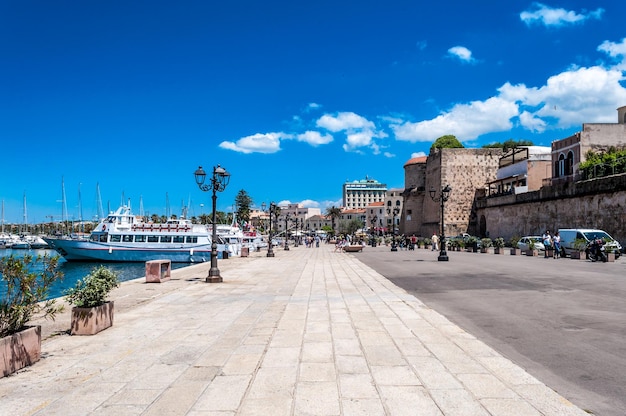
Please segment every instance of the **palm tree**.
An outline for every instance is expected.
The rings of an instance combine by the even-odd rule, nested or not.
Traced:
[[[332,228],[333,234],[336,234],[335,229],[335,223],[336,219],[340,217],[342,213],[342,209],[334,206],[331,206],[326,209],[326,215],[331,218]]]

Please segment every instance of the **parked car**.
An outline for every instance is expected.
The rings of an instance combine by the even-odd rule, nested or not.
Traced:
[[[602,239],[605,243],[604,247],[606,252],[610,253],[614,253],[617,259],[621,254],[622,248],[619,242],[614,239],[605,231],[597,229],[559,229],[559,233],[561,237],[561,245],[568,256],[571,252],[576,249],[575,244],[575,240],[586,241],[587,245],[591,241],[598,238]]]
[[[516,247],[526,251],[530,249],[530,242],[533,241],[534,243],[534,249],[540,251],[545,251],[545,249],[542,238],[541,236],[524,236],[519,240]]]

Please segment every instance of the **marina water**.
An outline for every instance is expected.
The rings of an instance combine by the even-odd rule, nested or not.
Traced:
[[[49,294],[49,298],[54,298],[64,296],[66,290],[75,285],[76,281],[85,277],[96,267],[103,265],[117,273],[120,281],[126,281],[136,279],[145,276],[145,262],[113,263],[87,262],[68,262],[62,258],[59,261],[59,269],[63,276],[62,280],[55,282],[51,288]],[[48,249],[42,250],[22,250],[0,249],[0,257],[8,256],[23,257],[26,255],[32,255],[35,259],[38,255],[45,256],[43,255],[53,256],[57,255],[56,251]],[[4,297],[6,289],[4,282],[0,282],[0,298]],[[172,263],[172,269],[181,268],[190,265],[184,263]]]

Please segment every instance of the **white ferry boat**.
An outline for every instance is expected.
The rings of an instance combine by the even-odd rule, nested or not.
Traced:
[[[123,205],[98,224],[88,239],[56,238],[45,238],[46,242],[68,261],[138,262],[160,259],[169,259],[173,262],[188,263],[210,261],[211,251],[211,236],[206,226],[192,223],[187,219],[171,219],[162,224],[146,222],[141,218],[133,215],[129,206]],[[221,257],[228,248],[222,240],[218,240],[218,256]],[[237,253],[228,253],[233,256]]]

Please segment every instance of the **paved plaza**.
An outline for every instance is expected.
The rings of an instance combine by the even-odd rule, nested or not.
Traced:
[[[336,253],[333,246],[323,245],[319,248],[292,247],[288,252],[277,247],[274,259],[257,252],[246,258],[233,258],[218,262],[225,282],[217,284],[204,283],[210,264],[204,263],[172,271],[172,281],[146,284],[144,278],[126,282],[110,296],[115,302],[115,326],[94,336],[68,336],[69,313],[61,314],[54,323],[43,321],[42,361],[0,381],[0,414],[5,415],[368,415],[420,415],[479,416],[588,415],[540,381],[357,259],[361,254]],[[436,259],[419,263],[421,270],[437,267]]]

